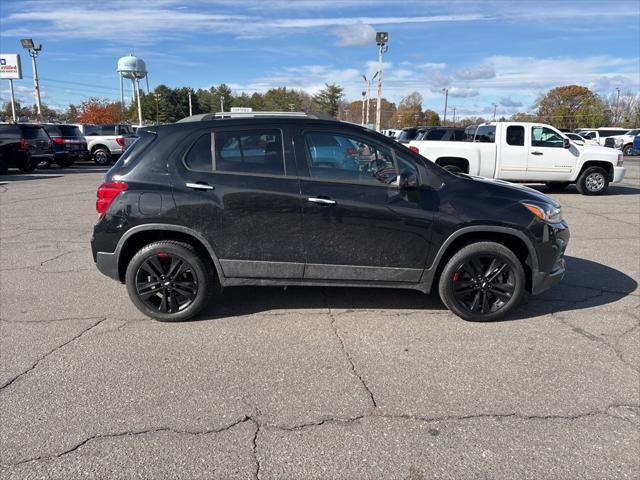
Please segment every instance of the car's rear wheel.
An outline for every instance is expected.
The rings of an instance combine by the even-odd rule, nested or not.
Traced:
[[[8,170],[8,167],[2,156],[0,156],[0,175],[4,175],[7,174]]]
[[[606,192],[609,184],[609,177],[607,171],[598,166],[585,169],[578,179],[576,185],[578,192],[584,195],[600,195]]]
[[[623,155],[628,156],[632,156],[633,150],[633,144],[629,144],[623,147]]]
[[[493,242],[479,242],[464,247],[448,261],[441,274],[439,281],[439,294],[448,309],[463,319],[471,321],[493,321],[505,316],[519,304],[525,292],[525,274],[522,264],[513,252],[503,245]]]
[[[94,162],[98,165],[105,166],[110,164],[112,156],[109,150],[105,148],[101,147],[94,150],[93,155]]]
[[[135,306],[144,314],[161,321],[182,321],[194,317],[207,305],[214,289],[214,277],[209,259],[200,254],[194,247],[186,243],[175,241],[159,241],[144,247],[134,255],[127,268],[125,278],[128,293]]]
[[[23,172],[31,172],[37,168],[39,161],[32,158],[28,158],[23,164],[19,166],[19,169]]]

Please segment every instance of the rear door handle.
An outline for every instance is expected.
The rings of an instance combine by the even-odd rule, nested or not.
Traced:
[[[307,199],[310,202],[322,205],[331,205],[336,204],[336,201],[332,200],[328,198],[315,197],[311,197]]]
[[[197,190],[214,190],[215,187],[205,183],[185,183],[186,187]]]
[[[543,152],[535,151],[534,151],[530,153],[532,153],[532,155],[543,155]]]

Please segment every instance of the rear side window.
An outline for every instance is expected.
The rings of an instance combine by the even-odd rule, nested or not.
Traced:
[[[434,130],[430,130],[424,138],[424,140],[441,140],[446,133],[447,131],[443,129],[432,129]]]
[[[42,127],[23,127],[22,134],[25,139],[49,139],[48,135]]]
[[[85,125],[84,127],[84,131],[86,136],[92,136],[101,135],[100,131],[99,126],[95,125]]]
[[[466,140],[467,136],[464,130],[454,130],[452,138],[452,140],[457,141],[462,141]]]
[[[76,136],[74,137],[82,136],[80,129],[78,127],[70,125],[62,125],[58,127],[62,135],[63,136],[67,137]]]
[[[417,131],[417,129],[405,129],[407,130],[402,130],[402,131],[398,137],[398,140],[411,140],[415,138]]]
[[[57,125],[46,125],[44,127],[47,132],[50,136],[62,136],[61,132],[61,128]]]
[[[491,125],[484,125],[477,128],[475,138],[475,142],[488,143],[495,143],[495,126]]]
[[[185,165],[192,170],[255,174],[284,175],[285,171],[284,164],[282,136],[280,131],[275,129],[259,130],[237,132],[225,131],[202,135],[193,145],[185,157]]]
[[[0,134],[3,138],[10,137],[19,137],[21,132],[20,131],[19,127],[15,125],[0,125]]]
[[[517,146],[524,146],[525,143],[524,140],[525,131],[523,126],[508,126],[506,134],[506,141],[508,145]]]

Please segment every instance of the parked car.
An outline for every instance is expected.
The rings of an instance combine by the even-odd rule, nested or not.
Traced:
[[[636,155],[640,155],[640,134],[634,137],[633,148],[631,155],[638,156]]]
[[[594,140],[588,139],[583,137],[576,133],[570,132],[563,132],[564,136],[568,138],[574,143],[581,146],[586,145],[598,145],[598,143]]]
[[[0,124],[0,174],[5,174],[9,168],[17,168],[24,172],[28,172],[33,171],[41,162],[52,163],[54,157],[52,149],[52,143],[50,138],[42,126],[35,124]]]
[[[620,135],[626,133],[627,129],[612,127],[602,127],[604,128],[590,129],[577,129],[576,133],[586,139],[592,140],[601,146],[605,146],[606,138],[613,136]]]
[[[623,151],[624,155],[629,156],[632,154],[634,137],[640,134],[640,129],[633,129],[628,131],[621,135],[615,135],[607,137],[604,145],[611,148],[615,148]]]
[[[405,143],[405,144],[419,136],[423,135],[431,127],[409,127],[401,130],[400,134],[396,138],[397,141],[401,143]]]
[[[136,138],[130,125],[122,124],[95,125],[87,124],[76,124],[86,139],[88,149],[94,162],[99,165],[109,165],[113,159],[121,155],[124,151]]]
[[[557,200],[529,188],[483,178],[451,174],[388,137],[351,123],[320,119],[313,115],[262,115],[235,117],[221,119],[214,114],[197,115],[172,124],[139,131],[140,137],[106,174],[98,189],[96,207],[99,216],[91,241],[94,262],[103,274],[125,283],[132,302],[142,313],[165,322],[189,319],[205,308],[218,286],[277,285],[409,288],[426,293],[436,289],[450,310],[466,320],[489,321],[505,316],[517,306],[527,290],[536,295],[561,280],[565,270],[564,253],[570,235]],[[342,153],[335,149],[336,160],[326,165],[314,164],[313,146],[320,135],[338,136],[359,147],[359,162],[339,167]],[[250,156],[245,155],[245,144],[252,145]]]
[[[417,136],[414,140],[422,140],[445,141],[463,141],[467,139],[466,133],[464,128],[442,127],[434,127],[425,131]]]
[[[42,126],[47,132],[52,141],[52,146],[54,154],[54,162],[63,167],[70,167],[76,161],[85,160],[89,159],[90,155],[85,137],[77,126],[64,124],[43,124]]]
[[[505,180],[524,182],[543,182],[553,188],[563,188],[574,182],[579,192],[585,195],[597,195],[605,193],[610,182],[621,182],[624,176],[623,157],[620,152],[599,146],[580,146],[573,143],[559,131],[548,125],[532,123],[508,122],[493,122],[478,126],[472,143],[462,142],[449,142],[411,141],[409,147],[439,165],[453,172],[464,173]]]

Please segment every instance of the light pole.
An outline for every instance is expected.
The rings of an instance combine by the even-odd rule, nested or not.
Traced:
[[[189,115],[190,116],[194,115],[193,114],[192,109],[192,90],[193,89],[189,88],[188,93]]]
[[[366,94],[366,90],[364,91],[362,91],[362,110],[361,121],[361,125],[365,126],[365,112]]]
[[[371,87],[373,83],[373,82],[377,77],[379,73],[380,72],[376,72],[369,80],[367,85],[367,89],[366,110],[367,108],[366,117],[366,124],[369,125],[370,123],[370,109]]]
[[[42,112],[41,99],[39,85],[39,81],[36,62],[36,58],[42,49],[42,44],[35,44],[31,38],[26,39],[21,39],[21,43],[22,47],[28,50],[28,53],[32,60],[32,66],[34,77],[34,95],[36,103],[36,115],[38,122],[42,121]]]
[[[617,95],[616,99],[615,118],[615,125],[617,126],[619,123],[619,106],[620,90],[617,86],[616,88]]]
[[[156,125],[159,124],[159,107],[160,93],[157,93],[157,91],[154,95],[156,102]]]
[[[388,50],[388,47],[385,46],[388,41],[388,32],[376,32],[376,43],[378,47],[378,69],[377,73],[378,79],[377,100],[376,121],[376,131],[381,131],[381,108],[382,86],[382,54]]]
[[[442,91],[445,95],[444,111],[443,122],[443,126],[446,126],[446,122],[448,98],[448,88],[443,88]]]
[[[452,107],[453,113],[453,127],[457,126],[456,125],[456,107]]]
[[[493,121],[496,121],[496,114],[497,108],[497,104],[493,103],[494,110],[493,111]]]

